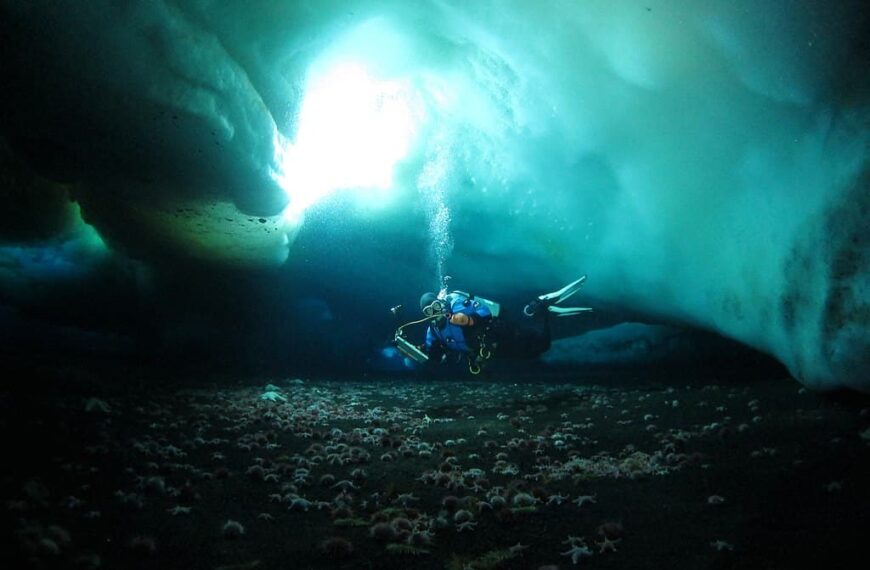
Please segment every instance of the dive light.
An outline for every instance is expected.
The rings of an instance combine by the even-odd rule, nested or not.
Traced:
[[[425,364],[429,359],[429,357],[413,344],[403,337],[400,332],[397,332],[394,339],[397,348],[402,354],[420,364]]]

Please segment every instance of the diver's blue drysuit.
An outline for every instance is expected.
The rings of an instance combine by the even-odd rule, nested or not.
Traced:
[[[508,314],[498,303],[459,291],[437,296],[431,292],[424,293],[420,300],[420,307],[427,319],[432,318],[427,329],[425,345],[410,347],[426,353],[412,356],[417,362],[443,362],[444,350],[468,356],[470,370],[475,374],[480,371],[480,363],[494,356],[513,359],[523,359],[536,358],[551,347],[549,314],[553,313],[560,317],[576,315],[593,310],[585,307],[564,307],[559,305],[578,291],[586,279],[585,275],[556,291],[539,295],[523,308],[523,319],[512,321],[505,318]],[[400,327],[396,338],[407,343],[402,336]]]
[[[448,293],[445,299],[448,305],[447,313],[443,317],[431,322],[427,330],[425,344],[427,351],[431,351],[435,345],[450,351],[465,353],[471,353],[473,349],[469,346],[466,332],[475,329],[481,329],[492,320],[492,313],[486,305],[470,298],[459,292]],[[457,317],[458,314],[465,317]]]

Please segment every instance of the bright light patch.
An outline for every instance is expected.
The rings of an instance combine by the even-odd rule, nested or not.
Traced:
[[[407,155],[423,115],[421,101],[407,81],[374,79],[362,64],[347,63],[310,78],[306,95],[300,110],[296,141],[285,147],[281,183],[291,197],[290,209],[300,212],[327,194],[339,189],[376,190],[387,191],[393,186],[393,171],[396,164]],[[365,198],[383,200],[385,191],[373,197],[368,191]]]

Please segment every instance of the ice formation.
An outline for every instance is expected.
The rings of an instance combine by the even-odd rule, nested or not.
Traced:
[[[2,173],[18,187],[49,187],[66,190],[112,250],[160,268],[169,259],[248,267],[277,266],[294,257],[294,238],[307,227],[310,210],[343,186],[353,198],[337,228],[397,238],[387,252],[390,270],[357,285],[355,294],[374,297],[382,277],[416,275],[426,254],[432,274],[448,271],[485,290],[510,293],[551,287],[588,272],[587,298],[719,333],[776,356],[802,384],[820,388],[851,387],[870,391],[870,310],[868,306],[868,83],[867,12],[862,2],[701,2],[431,1],[210,2],[206,0],[80,3],[3,0],[0,10],[5,101],[2,107]],[[368,92],[358,114],[371,111],[375,120],[311,123],[335,132],[305,148],[308,88],[347,64],[359,67],[371,85],[335,86],[334,105],[352,105],[340,94]],[[34,236],[13,224],[1,229],[0,274],[7,283],[21,277],[12,260]],[[59,214],[56,200],[14,201],[15,191],[3,188],[2,200],[35,221]],[[347,161],[373,148],[388,149],[376,178],[336,176],[356,172]],[[367,256],[349,256],[342,269],[363,274],[374,262]],[[440,244],[427,243],[427,228],[449,224]],[[302,176],[303,165],[321,165]]]

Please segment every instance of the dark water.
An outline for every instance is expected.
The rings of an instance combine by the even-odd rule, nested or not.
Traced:
[[[850,555],[858,555],[868,526],[870,447],[861,435],[870,425],[867,402],[849,403],[803,390],[792,380],[775,376],[760,381],[722,383],[676,373],[637,383],[625,375],[603,373],[546,378],[527,376],[509,381],[316,380],[284,378],[238,379],[231,383],[192,382],[181,390],[162,378],[21,377],[2,396],[4,535],[9,544],[1,550],[16,568],[506,568],[573,567],[568,537],[577,537],[578,568],[741,568],[844,567]],[[278,402],[261,399],[266,383],[277,385]]]

